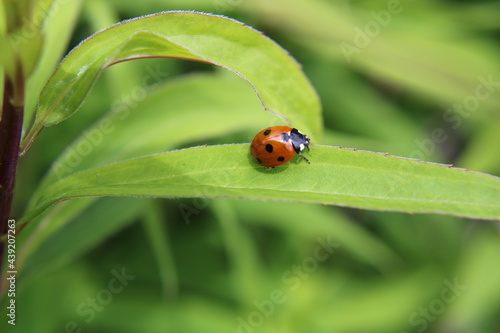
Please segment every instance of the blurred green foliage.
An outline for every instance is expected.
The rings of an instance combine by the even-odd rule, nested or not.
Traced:
[[[373,212],[293,203],[196,199],[169,200],[137,198],[106,198],[97,200],[85,199],[58,204],[27,226],[17,239],[19,263],[27,267],[17,281],[17,326],[6,324],[3,299],[1,332],[425,332],[500,332],[500,231],[498,223],[466,220],[443,216]],[[165,10],[184,9],[212,12],[234,17],[264,32],[296,57],[320,95],[324,110],[325,130],[323,144],[358,148],[459,166],[500,176],[500,43],[500,4],[495,1],[443,1],[223,0],[111,0],[107,1],[87,0],[83,4],[70,47],[97,30],[123,19]],[[210,71],[222,76],[217,68],[174,60],[144,60],[120,64],[106,70],[79,112],[63,123],[45,130],[19,165],[14,216],[20,216],[35,188],[54,161],[74,139],[111,109],[125,105],[152,67],[170,74],[165,83],[191,84],[176,76]],[[234,129],[181,142],[176,148],[169,145],[169,132],[162,133],[165,147],[146,147],[144,153],[209,143],[249,142],[255,132],[270,122],[264,114],[249,128],[241,126],[248,118],[227,120],[238,124]],[[109,133],[109,140],[116,140],[115,150],[127,152],[128,146],[141,139],[141,131],[121,131],[118,123],[116,133]],[[158,103],[145,97],[141,113],[158,107]],[[196,96],[210,103],[212,95],[203,97],[203,85],[198,85]],[[70,34],[71,23],[66,31],[54,28],[54,32]],[[147,122],[136,127],[147,132]],[[436,140],[436,130],[445,134]],[[37,253],[28,257],[27,248]]]

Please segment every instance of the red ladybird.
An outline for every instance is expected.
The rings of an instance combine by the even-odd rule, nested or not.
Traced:
[[[292,159],[296,154],[303,158],[310,164],[309,160],[304,156],[300,154],[305,148],[309,149],[310,141],[309,137],[296,129],[286,126],[273,126],[265,129],[259,132],[254,138],[251,144],[250,150],[252,156],[256,162],[263,166],[270,167],[275,167],[286,163]]]

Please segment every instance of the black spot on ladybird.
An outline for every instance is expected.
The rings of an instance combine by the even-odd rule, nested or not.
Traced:
[[[268,135],[272,132],[270,131],[272,130],[269,129],[265,130],[263,134],[267,136]]]
[[[266,144],[266,147],[265,148],[268,153],[272,153],[273,152],[273,148],[272,144]]]
[[[256,161],[260,164],[262,164],[262,160],[260,158],[256,158]]]
[[[281,162],[285,160],[286,159],[282,156],[280,156],[280,158],[279,156],[277,160]]]

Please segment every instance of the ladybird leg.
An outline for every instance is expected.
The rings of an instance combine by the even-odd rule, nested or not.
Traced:
[[[308,158],[303,155],[299,153],[296,154],[302,158],[307,161],[307,163],[311,164],[310,163],[310,162]]]

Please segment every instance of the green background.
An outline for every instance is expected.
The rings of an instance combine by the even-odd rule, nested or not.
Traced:
[[[437,215],[378,212],[309,204],[217,199],[113,198],[79,199],[55,205],[33,222],[18,237],[18,258],[25,268],[17,281],[17,326],[7,326],[3,299],[0,326],[5,332],[229,332],[500,332],[500,231],[498,222],[478,221]],[[300,63],[321,98],[325,128],[318,144],[348,147],[445,164],[500,176],[500,45],[500,5],[494,1],[377,1],[267,0],[115,1],[85,1],[58,18],[67,27],[68,43],[61,51],[61,56],[87,36],[122,19],[172,9],[190,9],[228,15],[258,29],[287,49]],[[208,65],[177,60],[148,59],[118,64],[106,70],[78,112],[66,121],[44,130],[29,152],[20,160],[13,217],[22,216],[28,201],[54,160],[91,125],[106,129],[106,112],[115,113],[112,130],[102,130],[104,142],[123,156],[140,149],[145,154],[199,145],[250,142],[256,132],[277,120],[265,113],[251,88],[239,84],[233,74]],[[159,134],[154,144],[143,148],[141,141],[156,118],[146,116],[162,105],[167,100],[177,122]],[[205,107],[207,132],[190,125],[190,109]],[[111,152],[94,150],[93,161],[73,161],[80,169],[106,159]]]

